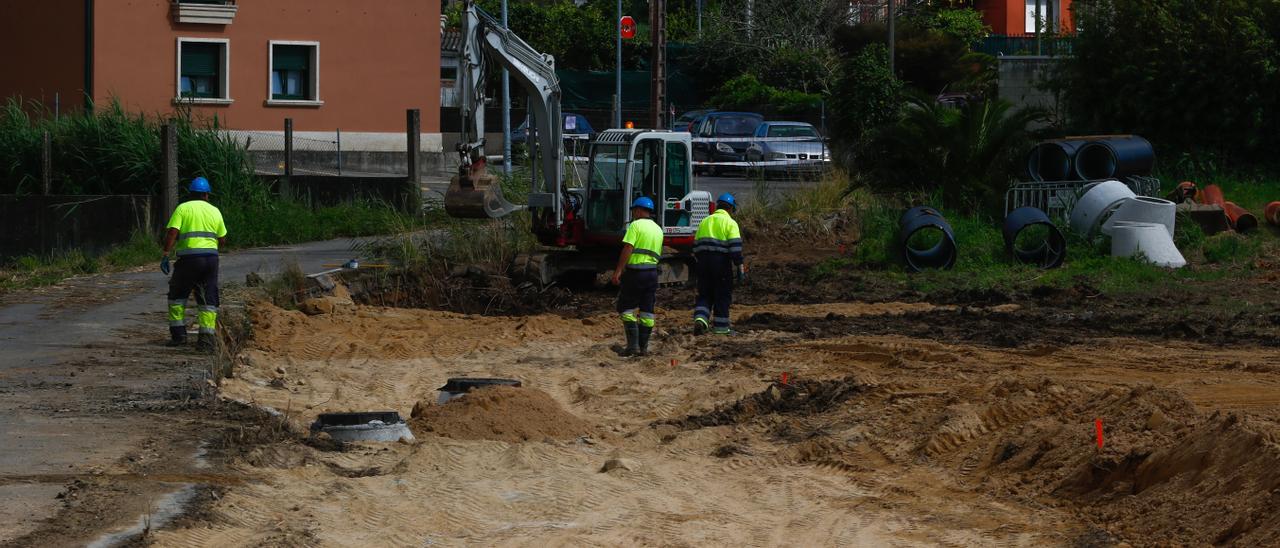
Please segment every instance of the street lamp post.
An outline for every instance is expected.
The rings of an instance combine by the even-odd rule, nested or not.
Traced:
[[[622,0],[617,0],[617,12],[615,33],[616,47],[616,68],[615,99],[616,107],[614,115],[614,127],[618,128],[622,127],[622,25]]]
[[[501,79],[502,93],[503,163],[503,173],[510,176],[512,170],[512,151],[510,119],[511,112],[510,84],[508,71],[504,66]],[[508,26],[508,0],[502,0],[501,9],[501,21],[504,31]]]

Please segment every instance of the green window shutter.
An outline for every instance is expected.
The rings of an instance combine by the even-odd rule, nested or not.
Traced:
[[[282,45],[278,45],[274,47],[273,56],[273,70],[299,70],[304,71],[309,69],[310,59],[310,46]]]
[[[187,42],[182,44],[181,74],[185,76],[218,76],[221,71],[221,44],[212,43]]]

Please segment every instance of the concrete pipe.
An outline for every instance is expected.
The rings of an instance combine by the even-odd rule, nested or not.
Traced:
[[[1042,210],[1032,207],[1023,207],[1014,210],[1006,217],[1002,228],[1006,251],[1022,263],[1036,265],[1046,269],[1058,268],[1065,259],[1067,247],[1066,240],[1062,233]],[[1024,249],[1017,246],[1018,235],[1027,227],[1042,225],[1048,228],[1049,233],[1045,240],[1031,249]]]
[[[1122,203],[1118,209],[1108,217],[1101,227],[1101,232],[1107,235],[1113,235],[1114,226],[1118,223],[1123,222],[1160,224],[1166,227],[1170,235],[1174,234],[1176,215],[1176,204],[1170,201],[1158,198],[1139,196]]]
[[[1127,201],[1137,197],[1127,185],[1115,180],[1109,180],[1090,186],[1080,198],[1071,212],[1069,222],[1072,231],[1086,238],[1092,237],[1106,217]]]
[[[366,441],[371,442],[394,442],[404,439],[411,441],[415,439],[407,425],[397,412],[391,411],[371,412],[322,413],[310,427],[312,436],[322,432],[327,434],[334,440],[344,442]]]
[[[1140,254],[1149,262],[1163,267],[1180,268],[1186,265],[1186,261],[1177,248],[1171,236],[1163,225],[1152,223],[1143,223],[1121,222],[1114,227],[1112,239],[1112,255],[1118,257],[1132,257]]]
[[[1266,206],[1265,211],[1265,218],[1271,225],[1280,226],[1280,201],[1273,201]]]
[[[953,267],[957,257],[957,249],[952,228],[937,210],[924,206],[911,208],[900,217],[899,226],[899,245],[902,251],[904,262],[910,271],[917,272],[927,269],[937,269],[946,270]],[[917,234],[925,234],[931,232],[937,233],[939,241],[931,246],[923,249],[912,247],[911,240]]]
[[[1076,174],[1082,180],[1094,180],[1146,175],[1152,172],[1155,162],[1155,152],[1150,142],[1140,136],[1131,135],[1127,136],[1105,137],[1092,140],[1079,147],[1075,159]]]
[[[1036,181],[1068,181],[1079,179],[1073,164],[1079,147],[1088,142],[1084,140],[1074,140],[1062,139],[1045,141],[1034,146],[1027,156],[1026,165],[1027,174],[1030,179]]]

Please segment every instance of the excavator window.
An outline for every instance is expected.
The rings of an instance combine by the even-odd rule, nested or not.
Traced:
[[[595,145],[592,150],[586,216],[587,229],[591,231],[610,232],[620,232],[625,226],[626,205],[623,203],[625,199],[625,178],[627,163],[627,149],[621,145]]]
[[[666,159],[665,198],[672,200],[681,199],[689,193],[689,156],[688,149],[683,142],[667,142],[666,147]],[[664,221],[663,226],[690,226],[690,212],[683,210],[669,210],[664,212]]]
[[[636,147],[633,159],[632,194],[630,198],[633,200],[641,196],[647,196],[660,206],[663,202],[662,189],[662,141],[654,139],[648,139],[640,142]],[[660,217],[653,219],[662,225],[663,221]]]

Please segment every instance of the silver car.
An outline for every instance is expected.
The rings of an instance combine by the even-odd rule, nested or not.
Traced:
[[[751,162],[760,162],[756,169],[767,174],[797,173],[812,173],[822,171],[830,165],[831,157],[826,141],[812,124],[801,122],[764,122],[756,129],[754,137],[762,139],[751,143],[746,152],[746,161]]]

